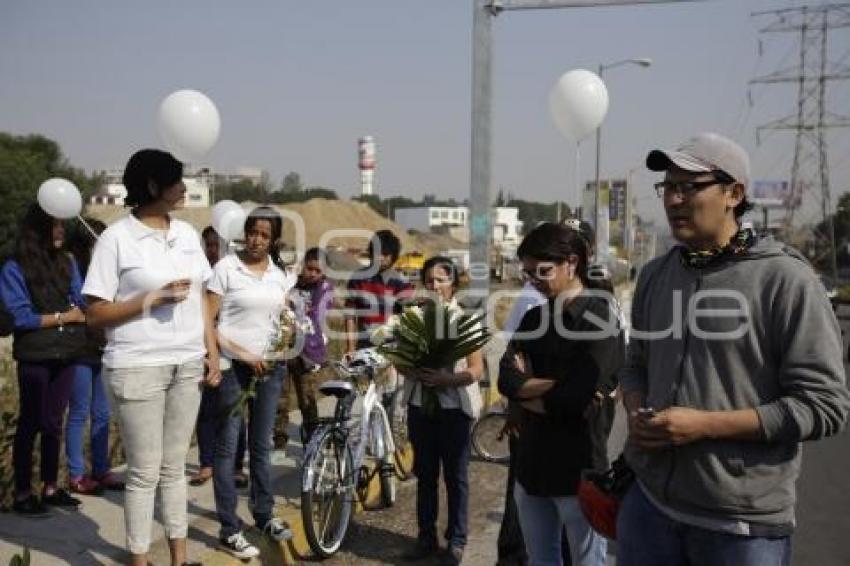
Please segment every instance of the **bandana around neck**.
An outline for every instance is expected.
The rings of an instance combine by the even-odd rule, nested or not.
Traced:
[[[754,231],[749,228],[745,228],[738,231],[732,238],[728,244],[706,250],[692,251],[683,246],[680,248],[681,252],[681,262],[687,267],[702,269],[714,265],[731,256],[738,256],[747,254],[749,250],[756,242],[756,237]]]

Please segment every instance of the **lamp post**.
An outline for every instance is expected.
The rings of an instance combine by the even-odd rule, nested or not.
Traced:
[[[594,218],[593,223],[596,236],[596,245],[597,263],[603,263],[607,261],[608,247],[608,241],[602,241],[603,235],[599,225],[600,207],[600,166],[601,144],[601,124],[596,130],[596,152],[595,173],[594,196]],[[653,61],[649,58],[634,58],[630,59],[626,59],[606,64],[599,64],[598,69],[598,75],[601,79],[605,70],[628,64],[637,65],[645,68],[650,66]]]

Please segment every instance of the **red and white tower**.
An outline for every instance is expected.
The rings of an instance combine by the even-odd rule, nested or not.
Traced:
[[[375,163],[375,144],[373,136],[364,136],[358,139],[358,146],[359,166],[361,182],[361,195],[373,195],[373,186]]]

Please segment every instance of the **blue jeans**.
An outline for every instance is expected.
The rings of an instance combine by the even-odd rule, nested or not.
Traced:
[[[471,419],[459,409],[448,410],[438,409],[433,417],[429,417],[418,407],[410,405],[408,409],[408,430],[414,453],[414,472],[417,478],[417,505],[418,539],[425,543],[436,542],[436,525],[439,503],[439,480],[441,463],[447,495],[448,516],[445,537],[451,547],[465,548],[467,540],[468,506],[469,498],[468,470],[470,455],[470,445]]]
[[[108,447],[110,412],[108,399],[102,379],[101,365],[75,365],[75,373],[71,391],[66,429],[66,452],[69,476],[74,479],[81,477],[85,474],[85,465],[83,451],[85,427],[87,421],[91,418],[90,432],[91,474],[96,478],[109,472]]]
[[[205,386],[202,392],[201,403],[196,426],[196,430],[199,453],[199,463],[201,467],[212,468],[214,464],[216,444],[216,432],[218,416],[218,388]],[[241,423],[234,463],[234,468],[237,472],[242,470],[244,457],[247,447],[247,429],[243,418]]]
[[[213,470],[215,500],[220,526],[220,538],[224,539],[240,531],[242,526],[236,513],[237,495],[234,483],[234,470],[233,465],[242,417],[231,415],[231,409],[242,391],[248,387],[253,371],[249,366],[235,361],[230,369],[224,372],[219,388],[215,459]],[[268,378],[256,384],[256,396],[249,402],[248,411],[250,474],[250,494],[252,514],[257,525],[261,527],[271,518],[274,504],[272,486],[270,456],[273,446],[272,437],[279,397],[281,393],[286,370],[285,364],[276,364]]]
[[[521,527],[529,560],[527,566],[559,566],[563,565],[561,545],[562,531],[566,533],[573,566],[605,566],[606,560],[607,540],[592,529],[580,509],[577,497],[546,497],[529,495],[518,481],[513,489]]]
[[[641,487],[636,482],[625,497],[618,513],[617,536],[618,548],[617,565],[622,566],[787,566],[791,565],[791,540],[789,536],[773,538],[743,536],[708,530],[688,525],[672,520],[655,507],[645,496]]]

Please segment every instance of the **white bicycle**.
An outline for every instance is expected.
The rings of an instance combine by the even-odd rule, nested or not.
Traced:
[[[321,419],[306,447],[302,476],[301,508],[306,537],[314,553],[323,558],[332,556],[340,547],[346,535],[356,497],[365,507],[367,486],[378,473],[380,481],[380,500],[383,507],[393,506],[396,498],[395,447],[389,420],[374,378],[378,370],[388,367],[390,363],[373,348],[357,350],[333,366],[342,379],[325,382],[319,389],[323,394],[337,398],[333,417]],[[354,410],[355,402],[362,399],[359,415]]]

